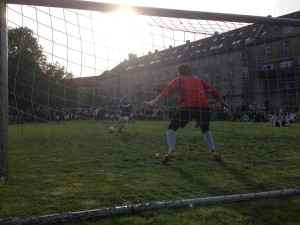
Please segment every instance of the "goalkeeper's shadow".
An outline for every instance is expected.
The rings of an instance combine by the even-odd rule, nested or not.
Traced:
[[[257,179],[251,178],[242,167],[235,164],[228,163],[224,162],[225,163],[221,163],[220,166],[229,173],[236,179],[237,183],[244,186],[245,187],[250,187],[259,190],[264,189],[268,189],[273,188],[267,184],[269,183],[263,183]]]
[[[244,191],[250,190],[247,188],[258,189],[270,189],[269,185],[265,183],[263,183],[256,179],[254,179],[250,177],[245,172],[238,168],[235,168],[234,166],[224,162],[222,163],[218,163],[218,166],[222,167],[222,169],[228,172],[233,178],[232,178],[238,186],[232,188],[236,189],[240,189],[241,187],[245,187],[248,189]],[[227,186],[222,185],[216,186],[214,182],[214,184],[206,181],[198,177],[197,177],[183,168],[179,167],[174,168],[174,170],[180,174],[184,179],[189,180],[196,184],[207,193],[219,193],[223,194],[231,192],[230,191]],[[218,181],[222,183],[222,180]]]
[[[190,173],[183,169],[185,168],[177,167],[173,169],[180,174],[184,179],[189,180],[192,182],[190,183],[195,183],[206,193],[210,193],[208,194],[212,195],[212,193],[225,193],[223,192],[227,190],[223,190],[221,187],[217,187],[211,183],[207,182],[200,178],[195,176],[191,173]]]

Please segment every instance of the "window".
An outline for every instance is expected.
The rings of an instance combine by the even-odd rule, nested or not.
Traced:
[[[234,60],[233,53],[228,53],[228,62],[233,62]]]
[[[228,74],[228,79],[231,80],[233,79],[233,71],[230,71]]]
[[[288,53],[289,51],[289,45],[290,47],[289,41],[285,40],[287,41],[283,41],[282,44],[282,52],[284,53]]]
[[[180,53],[180,56],[179,54],[177,58],[178,60],[182,58],[183,57]],[[151,64],[151,63],[150,62],[150,64]]]
[[[243,94],[249,94],[249,88],[247,84],[243,84],[242,89]]]
[[[270,64],[266,64],[262,65],[262,69],[265,70],[274,70],[274,63],[268,63]]]
[[[240,43],[241,41],[242,40],[237,40],[233,42],[232,45],[236,45]]]
[[[215,80],[218,81],[220,80],[220,74],[221,73],[217,72],[215,74]]]
[[[284,61],[280,62],[279,67],[279,68],[283,69],[284,68],[288,68],[293,66],[293,64],[292,60],[286,60],[288,61]]]
[[[247,60],[248,58],[248,51],[246,50],[242,50],[242,60]]]
[[[218,56],[215,60],[215,65],[220,65],[220,58]]]
[[[246,76],[247,78],[249,74],[248,67],[243,67],[242,70],[242,77],[246,78]]]
[[[267,44],[266,46],[265,44],[265,49],[264,49],[265,51],[265,55],[270,56],[268,55],[272,55],[272,45],[271,44]]]
[[[210,74],[204,74],[204,80],[207,81],[208,81],[209,75]]]

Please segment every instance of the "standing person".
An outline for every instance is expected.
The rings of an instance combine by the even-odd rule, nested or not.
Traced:
[[[209,128],[211,115],[210,111],[210,107],[205,95],[209,95],[220,101],[224,104],[227,105],[217,91],[203,80],[196,78],[191,75],[191,67],[185,64],[178,67],[178,77],[172,80],[168,86],[153,100],[146,103],[151,106],[155,105],[166,97],[171,95],[178,91],[179,97],[180,98],[179,109],[171,120],[167,130],[168,154],[161,160],[164,165],[168,163],[170,159],[176,157],[175,147],[176,141],[176,130],[179,128],[183,128],[191,121],[195,119],[204,136],[206,143],[210,149],[213,157],[216,161],[221,162],[221,155],[217,152],[212,134]]]
[[[60,120],[60,112],[56,106],[54,113],[55,119],[58,124]]]
[[[132,111],[132,104],[128,101],[128,97],[126,96],[124,96],[124,100],[122,104],[121,103],[120,108],[121,114],[120,112],[120,117],[119,119],[121,124],[119,128],[119,132],[121,132],[124,127],[126,123],[127,122],[128,122],[130,115]]]

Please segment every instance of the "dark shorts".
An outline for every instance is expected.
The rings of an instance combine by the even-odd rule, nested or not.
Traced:
[[[209,130],[209,125],[211,118],[211,113],[209,109],[205,108],[191,107],[193,108],[183,108],[179,109],[170,123],[168,129],[172,129],[176,131],[179,127],[184,128],[189,122],[194,120],[198,123],[199,127],[203,133]]]

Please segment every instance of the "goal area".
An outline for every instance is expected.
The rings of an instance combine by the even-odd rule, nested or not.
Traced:
[[[79,0],[7,0],[0,2],[0,90],[0,224],[46,224],[124,215],[165,208],[190,208],[205,205],[299,195],[300,154],[299,150],[300,112],[300,11],[278,17],[229,14],[121,5]],[[214,88],[222,97],[227,105],[221,104],[207,94],[210,110],[210,128],[217,149],[224,162],[216,162],[212,156],[207,140],[196,121],[191,121],[184,127],[176,131],[176,157],[164,166],[161,160],[169,151],[167,131],[170,122],[179,109],[181,99],[178,91],[153,106],[145,104],[157,97],[178,75],[178,66],[185,64],[190,67],[192,76],[200,79]],[[129,117],[123,128],[120,122],[122,116],[121,105],[125,103],[133,107]]]

